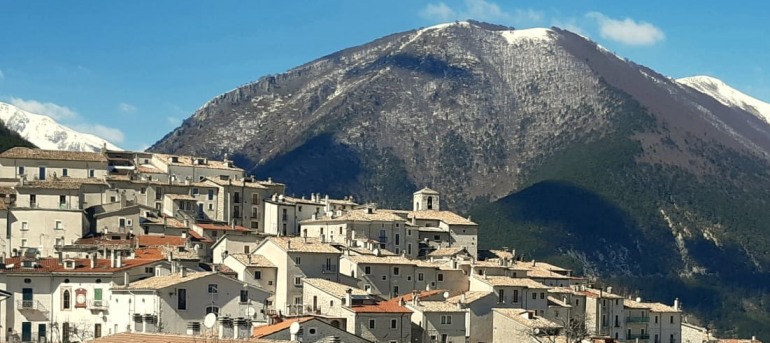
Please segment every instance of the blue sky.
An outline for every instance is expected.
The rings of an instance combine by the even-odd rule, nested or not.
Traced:
[[[462,0],[420,1],[228,1],[34,1],[22,0],[0,2],[0,100],[52,116],[66,125],[99,135],[126,149],[143,149],[160,139],[210,98],[265,75],[278,73],[346,47],[362,44],[388,34],[460,19],[475,19],[522,28],[559,26],[582,33],[622,56],[672,77],[706,74],[719,78],[736,88],[765,101],[770,100],[770,22],[764,18],[770,6],[758,1],[699,1],[696,6],[684,1],[545,1]]]

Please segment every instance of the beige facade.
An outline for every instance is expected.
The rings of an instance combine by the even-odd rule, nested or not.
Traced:
[[[412,334],[414,342],[432,342],[461,343],[466,341],[466,316],[465,311],[460,304],[454,304],[445,300],[435,301],[423,301],[416,298],[411,301],[406,303],[406,307],[413,311],[411,318],[412,324],[415,329]]]

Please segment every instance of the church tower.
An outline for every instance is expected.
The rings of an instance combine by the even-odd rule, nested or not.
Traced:
[[[426,187],[418,191],[413,194],[414,211],[433,210],[439,210],[440,196],[439,192]]]

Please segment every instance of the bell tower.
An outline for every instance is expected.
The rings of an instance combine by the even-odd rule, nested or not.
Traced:
[[[426,187],[418,191],[413,194],[413,205],[414,203],[413,211],[436,210],[440,210],[440,194],[436,191]]]

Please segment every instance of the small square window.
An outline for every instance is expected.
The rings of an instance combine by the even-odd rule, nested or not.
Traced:
[[[370,266],[366,266],[365,269],[365,273],[366,275],[370,275],[371,273],[371,268]]]
[[[261,279],[261,271],[255,271],[254,274],[254,278],[258,280]]]
[[[369,327],[370,329],[374,329],[375,327],[375,320],[371,319],[369,321]]]
[[[214,294],[218,293],[218,285],[216,284],[208,284],[208,293],[210,294]]]
[[[295,276],[294,281],[294,285],[297,286],[302,286],[302,277],[300,276]]]
[[[295,264],[300,265],[301,263],[301,258],[299,257],[295,257]]]

